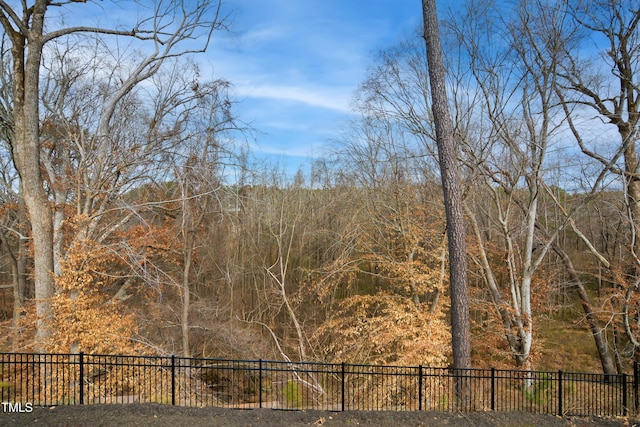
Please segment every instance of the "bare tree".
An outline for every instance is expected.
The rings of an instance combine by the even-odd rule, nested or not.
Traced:
[[[518,365],[527,366],[533,340],[533,313],[532,301],[536,293],[536,275],[551,249],[570,272],[576,272],[571,260],[555,241],[565,228],[574,224],[571,218],[580,207],[575,206],[556,223],[540,220],[539,205],[546,189],[547,154],[550,149],[557,150],[566,119],[559,105],[558,81],[565,55],[565,43],[569,43],[572,33],[565,28],[565,11],[556,7],[545,8],[537,1],[523,1],[507,11],[494,9],[491,2],[478,2],[469,5],[467,11],[453,28],[466,53],[462,55],[475,79],[472,85],[481,96],[482,102],[474,113],[475,132],[466,134],[465,159],[471,174],[467,210],[478,245],[476,261],[480,268],[502,322],[507,341]],[[606,373],[615,371],[599,322],[589,302],[582,301]],[[487,245],[494,245],[496,234],[503,241],[497,246],[504,254],[504,263],[491,264]],[[571,282],[582,300],[586,295],[577,274],[571,274]],[[487,209],[487,200],[492,200],[492,207]],[[499,281],[497,271],[505,271]]]
[[[482,40],[475,34],[466,30],[475,24],[463,22],[464,28],[458,30],[459,37],[467,47],[471,63],[471,69],[483,98],[483,110],[488,118],[487,134],[467,150],[472,156],[469,165],[478,178],[476,182],[485,182],[486,193],[479,197],[492,200],[493,208],[491,212],[484,211],[477,202],[477,215],[494,219],[499,234],[502,238],[508,275],[505,286],[501,287],[489,262],[485,247],[486,243],[481,232],[474,212],[467,210],[472,223],[480,254],[478,262],[503,323],[507,340],[519,366],[527,366],[533,340],[532,284],[534,272],[546,254],[546,247],[534,254],[534,247],[542,171],[554,124],[551,106],[553,91],[553,64],[538,56],[526,44],[532,35],[526,21],[517,20],[511,32],[496,33],[497,27],[486,28],[489,40]],[[483,52],[483,41],[495,40],[499,37],[507,41],[505,50],[486,48],[491,54]],[[513,54],[523,65],[512,67],[507,73],[496,72],[504,67],[502,61],[511,59]]]
[[[51,27],[47,14],[53,6],[66,8],[85,7],[72,0],[54,3],[47,0],[36,0],[31,4],[23,3],[19,6],[14,6],[4,1],[0,1],[0,22],[11,44],[13,75],[13,113],[14,139],[12,145],[13,159],[21,178],[22,192],[31,222],[34,253],[34,279],[38,321],[36,341],[41,342],[49,333],[47,324],[50,308],[49,298],[54,294],[53,272],[54,268],[54,256],[53,215],[45,189],[41,168],[40,87],[40,68],[46,44],[66,36],[81,33],[101,34],[107,36],[126,37],[150,43],[151,51],[133,64],[129,74],[125,75],[120,85],[105,102],[105,112],[98,127],[98,135],[103,142],[96,147],[97,164],[104,164],[108,156],[109,127],[118,104],[134,87],[153,75],[167,58],[205,49],[213,31],[221,26],[220,15],[221,4],[217,1],[193,2],[157,2],[150,16],[141,20],[130,31],[86,26],[70,26],[47,31],[47,27]],[[194,48],[188,44],[195,37],[202,37],[202,45]],[[101,177],[101,170],[97,169],[95,177]]]
[[[24,201],[20,194],[19,178],[12,161],[11,148],[14,139],[12,89],[13,85],[10,55],[4,46],[4,36],[0,54],[0,190],[0,200],[5,209],[2,222],[0,226],[0,244],[3,253],[7,256],[12,278],[13,298],[13,319],[14,333],[12,341],[12,348],[17,351],[16,347],[20,320],[23,315],[24,302],[27,295],[27,257],[25,245],[29,239]]]
[[[596,241],[587,237],[588,232],[579,230],[568,212],[564,212],[574,230],[598,264],[597,276],[602,280],[602,269],[617,288],[608,300],[617,304],[613,311],[622,313],[621,322],[634,349],[640,344],[634,319],[638,310],[637,296],[640,242],[637,237],[640,223],[640,181],[638,177],[638,163],[637,145],[639,137],[639,113],[640,92],[638,88],[638,52],[640,9],[634,1],[597,0],[592,2],[582,1],[576,2],[562,1],[552,5],[532,2],[543,16],[559,16],[555,26],[556,44],[537,44],[540,53],[547,56],[552,48],[561,54],[556,72],[556,95],[564,112],[569,130],[583,154],[595,165],[596,171],[584,179],[587,190],[585,204],[605,188],[603,176],[608,174],[619,182],[612,184],[624,189],[622,218],[626,218],[625,250],[618,253],[616,257],[608,256],[606,244],[599,249]],[[576,287],[595,338],[603,340],[604,332],[598,321],[588,294],[578,284]],[[604,365],[603,352],[608,352],[606,342],[596,342]],[[600,138],[603,134],[608,133],[607,126],[617,133],[618,138]],[[605,321],[615,327],[616,315]],[[610,362],[604,372],[612,371]]]
[[[591,2],[563,2],[572,21],[585,36],[585,40],[580,40],[575,37],[565,42],[566,57],[559,75],[558,95],[563,102],[571,130],[582,152],[607,167],[610,171],[623,177],[634,235],[637,236],[640,229],[640,180],[638,173],[637,143],[640,136],[638,128],[640,117],[640,89],[638,85],[638,59],[640,9],[636,3],[632,1],[599,0]],[[614,126],[619,136],[619,146],[622,151],[624,162],[622,167],[611,164],[611,158],[600,150],[591,148],[585,133],[576,119],[582,113],[596,112],[604,123]],[[601,37],[607,45],[592,47],[604,50],[605,54],[601,55],[603,68],[612,72],[608,77],[601,70],[589,66],[580,58],[578,50],[591,34]],[[636,254],[640,253],[640,239],[634,238],[632,250]]]
[[[225,192],[222,182],[225,158],[228,154],[226,149],[220,145],[220,141],[227,132],[236,128],[230,109],[231,104],[225,94],[226,82],[217,82],[208,88],[204,85],[198,88],[199,104],[193,113],[193,132],[185,138],[185,144],[189,145],[189,149],[185,152],[185,159],[176,169],[175,174],[178,200],[180,204],[179,227],[182,244],[182,262],[181,281],[182,307],[180,320],[182,335],[182,353],[188,358],[191,354],[190,332],[192,327],[190,320],[191,296],[195,291],[191,285],[197,275],[195,270],[198,266],[197,260],[204,258],[201,254],[205,241],[198,235],[208,226],[215,225],[225,214]],[[197,117],[198,109],[202,114]]]

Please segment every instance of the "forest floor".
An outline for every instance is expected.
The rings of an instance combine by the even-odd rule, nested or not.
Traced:
[[[193,408],[154,404],[122,404],[118,405],[86,405],[47,407],[34,407],[31,412],[17,413],[0,413],[0,426],[13,426],[91,427],[100,426],[154,427],[255,426],[370,426],[384,427],[411,426],[476,426],[480,427],[499,426],[521,427],[526,426],[564,427],[599,426],[609,427],[626,426],[640,426],[640,421],[628,418],[610,418],[594,417],[582,418],[532,414],[521,412],[477,412],[473,413],[423,412],[355,411],[338,412],[316,411],[287,411],[267,409],[253,409],[245,410],[214,408]]]

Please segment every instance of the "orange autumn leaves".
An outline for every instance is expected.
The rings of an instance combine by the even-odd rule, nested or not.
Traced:
[[[448,302],[438,297],[444,292],[443,257],[443,224],[440,212],[427,209],[425,205],[407,192],[396,205],[392,202],[383,209],[381,203],[374,207],[368,216],[370,222],[363,228],[352,256],[343,263],[358,265],[357,271],[345,276],[332,286],[347,288],[350,295],[338,301],[328,318],[315,333],[326,359],[356,363],[445,366],[450,355],[450,328],[445,317]]]
[[[446,366],[450,343],[450,331],[442,312],[431,313],[421,304],[416,304],[410,299],[402,296],[385,293],[380,293],[373,295],[359,295],[347,298],[341,302],[334,316],[318,330],[320,336],[327,335],[331,337],[323,350],[334,361],[343,361],[353,363],[408,365]]]
[[[110,271],[115,263],[115,257],[105,248],[87,239],[72,243],[65,259],[61,261],[60,272],[56,277],[57,292],[52,299],[52,332],[47,344],[47,351],[65,353],[83,351],[87,353],[104,354],[126,354],[134,352],[136,348],[131,339],[137,331],[134,315],[129,313],[119,300],[105,290],[117,281],[117,276]]]

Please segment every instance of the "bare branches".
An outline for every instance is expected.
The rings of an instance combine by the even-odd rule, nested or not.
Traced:
[[[12,5],[4,0],[0,0],[0,23],[11,42],[12,68],[13,134],[11,138],[12,157],[21,179],[21,188],[31,222],[35,265],[35,293],[38,315],[38,340],[43,344],[49,333],[48,324],[51,314],[51,299],[55,290],[52,273],[57,273],[62,252],[65,207],[75,197],[77,218],[93,217],[81,234],[98,234],[97,225],[126,185],[140,179],[139,159],[144,158],[147,165],[153,162],[163,143],[180,133],[179,123],[169,138],[161,138],[158,145],[141,143],[139,128],[128,134],[120,125],[133,118],[142,119],[131,102],[135,99],[134,89],[142,82],[152,77],[169,60],[205,50],[209,44],[213,31],[225,27],[220,14],[222,2],[217,0],[191,1],[157,1],[148,16],[135,23],[132,30],[83,26],[61,26],[49,32],[55,16],[50,19],[47,12],[53,7],[88,7],[77,1],[62,1],[36,0],[30,5],[24,0],[18,5]],[[85,83],[85,73],[71,74],[62,57],[57,87],[47,94],[53,96],[44,105],[48,108],[47,120],[41,125],[41,68],[43,56],[47,58],[46,46],[64,37],[78,34],[92,34],[99,38],[109,37],[124,38],[140,42],[142,54],[130,59],[130,73],[117,84],[101,81],[102,86],[87,90],[75,99],[84,98],[85,106],[75,111],[78,115],[68,117],[72,90]],[[87,117],[87,111],[95,100],[89,97],[100,91],[103,108],[92,117],[90,123],[78,119]],[[113,119],[116,112],[124,113],[128,108],[131,115],[116,124]],[[106,234],[120,225],[116,219],[102,230]],[[92,67],[93,78],[99,74],[115,77]],[[3,126],[10,124],[5,116]],[[43,165],[48,176],[43,176]],[[131,120],[128,131],[133,130]],[[187,104],[193,100],[182,100]]]

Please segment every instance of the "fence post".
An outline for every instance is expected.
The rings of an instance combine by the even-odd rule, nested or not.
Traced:
[[[423,366],[419,364],[419,389],[418,393],[419,405],[419,411],[422,411],[423,389],[422,391],[423,385]]]
[[[493,366],[491,369],[491,384],[490,382],[491,389],[490,393],[491,403],[490,402],[491,411],[495,411],[495,369]]]
[[[345,412],[345,362],[342,362],[341,365],[341,410]]]
[[[558,373],[558,415],[561,416],[563,415],[563,380],[562,376],[563,376],[562,370],[559,370]]]
[[[623,395],[622,400],[623,412],[623,416],[627,416],[628,414],[628,406],[627,385],[627,376],[624,372],[621,377],[622,381],[622,391]]]
[[[84,354],[81,350],[79,356],[79,396],[80,404],[83,405],[84,403]]]
[[[262,375],[262,370],[263,368],[262,363],[263,363],[262,359],[259,359],[259,408],[263,408],[262,393],[263,384]]]
[[[175,367],[175,355],[172,355],[171,358],[171,400],[173,406],[174,404],[174,407],[176,403],[175,394],[175,387],[176,383],[175,374],[176,376]]]
[[[638,362],[634,359],[633,368],[633,382],[634,404],[634,413],[638,415],[640,403],[639,390],[639,369]]]

